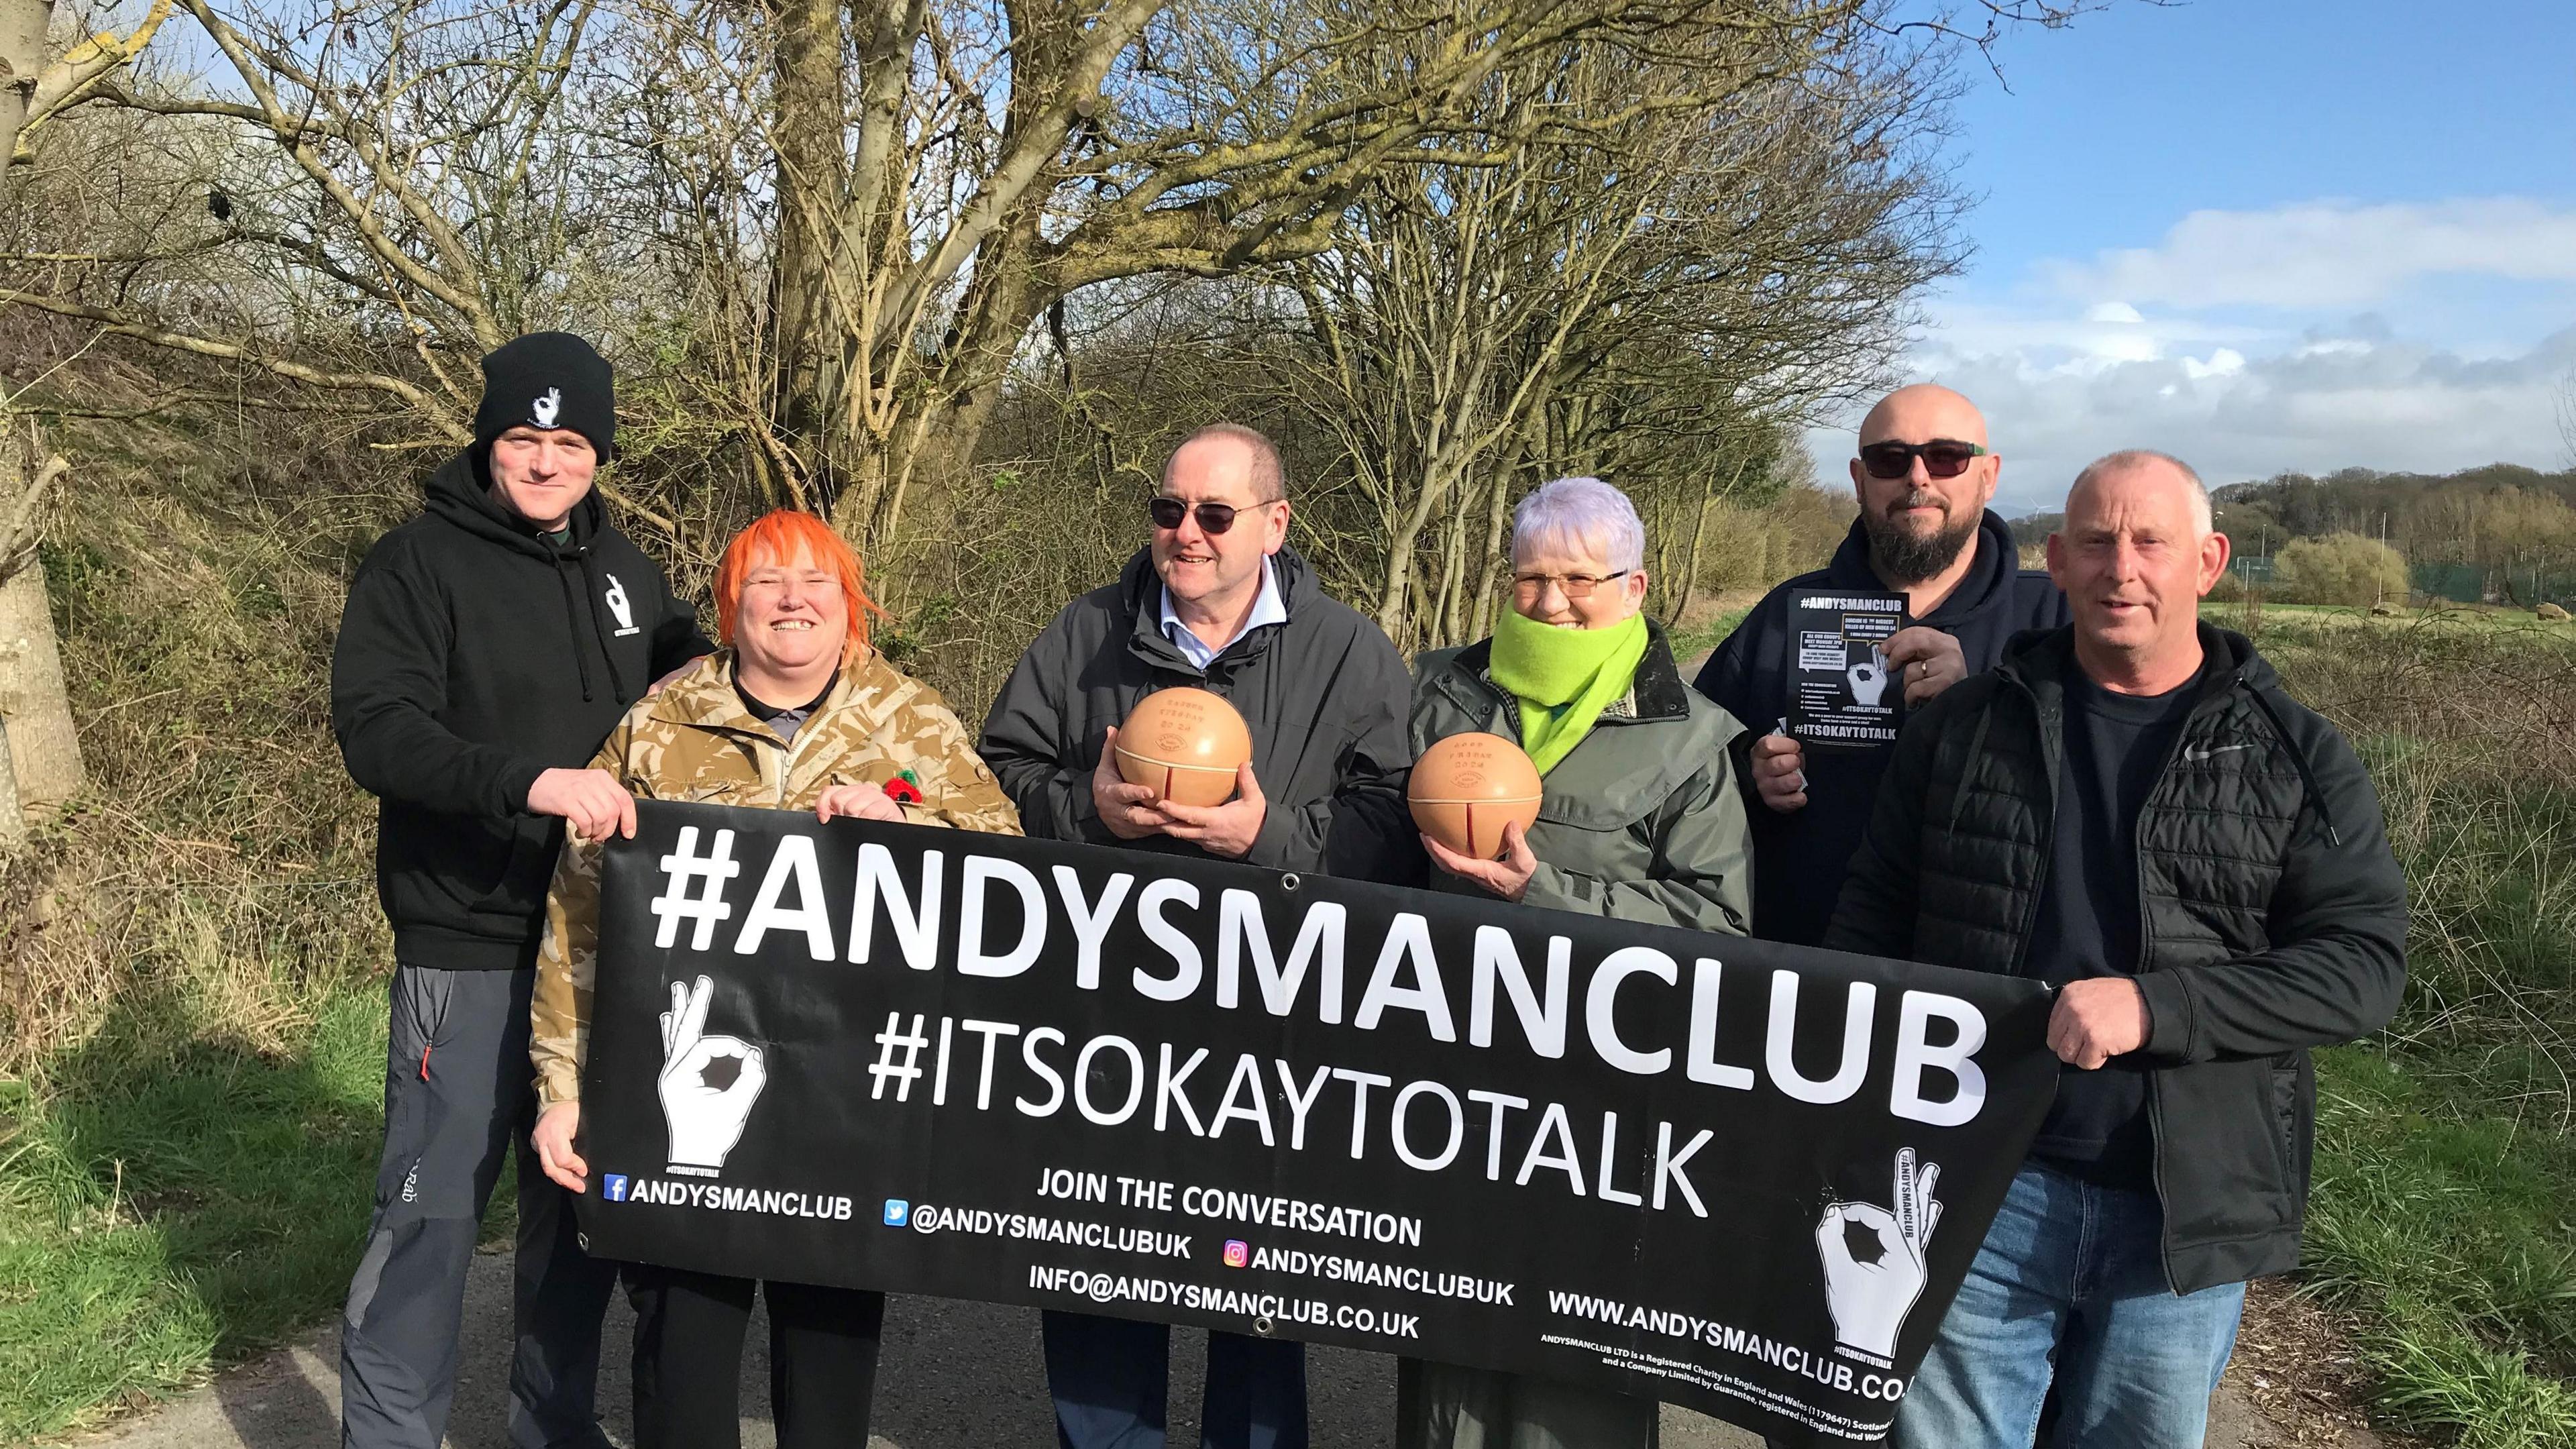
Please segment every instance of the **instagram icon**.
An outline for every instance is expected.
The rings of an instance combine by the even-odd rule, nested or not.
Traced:
[[[1223,1247],[1223,1263],[1230,1268],[1242,1268],[1248,1265],[1250,1254],[1249,1245],[1242,1240],[1226,1240]]]

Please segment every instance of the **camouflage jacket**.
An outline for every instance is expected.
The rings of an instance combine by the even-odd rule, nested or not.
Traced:
[[[827,787],[846,784],[881,784],[908,773],[920,799],[898,801],[908,822],[1019,835],[1018,815],[938,692],[890,667],[871,650],[847,669],[788,744],[746,710],[735,688],[731,650],[704,657],[659,693],[632,706],[590,763],[615,775],[640,799],[810,810]],[[533,1001],[531,1050],[541,1107],[579,1099],[592,999],[598,928],[598,844],[569,833],[549,891]]]

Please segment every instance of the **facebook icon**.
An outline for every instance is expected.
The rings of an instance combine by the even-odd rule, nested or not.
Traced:
[[[629,1178],[625,1175],[619,1174],[604,1174],[602,1183],[604,1200],[611,1203],[623,1202],[627,1198]]]

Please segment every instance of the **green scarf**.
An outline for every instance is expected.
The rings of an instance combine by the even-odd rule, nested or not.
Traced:
[[[1615,625],[1596,629],[1566,629],[1531,620],[1507,606],[1498,613],[1489,666],[1490,678],[1519,699],[1522,743],[1541,775],[1546,774],[1586,737],[1603,710],[1628,693],[1650,639],[1642,611]]]

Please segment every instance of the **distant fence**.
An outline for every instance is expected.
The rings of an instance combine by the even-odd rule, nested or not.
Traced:
[[[2576,600],[2576,572],[2513,569],[2509,586],[2503,573],[2461,563],[2416,563],[2409,566],[2410,590],[2419,597],[2465,604],[2510,602],[2528,606],[2545,600],[2566,605]],[[2267,586],[2277,581],[2273,556],[2246,554],[2233,557],[2228,568],[2245,585]]]
[[[2420,563],[2410,566],[2410,583],[2414,592],[2427,597],[2462,603],[2507,602],[2531,605],[2546,600],[2564,604],[2576,595],[2576,574],[2545,569],[2512,570],[2509,581],[2503,572],[2458,563]]]
[[[2451,603],[2518,603],[2526,608],[2534,603],[2576,603],[2576,573],[2563,570],[2512,570],[2512,585],[2506,585],[2505,573],[2472,565],[2406,565],[2406,584],[2421,598],[2443,598]],[[2238,554],[2228,561],[2228,572],[2252,586],[2278,582],[2272,569],[2272,554]]]

